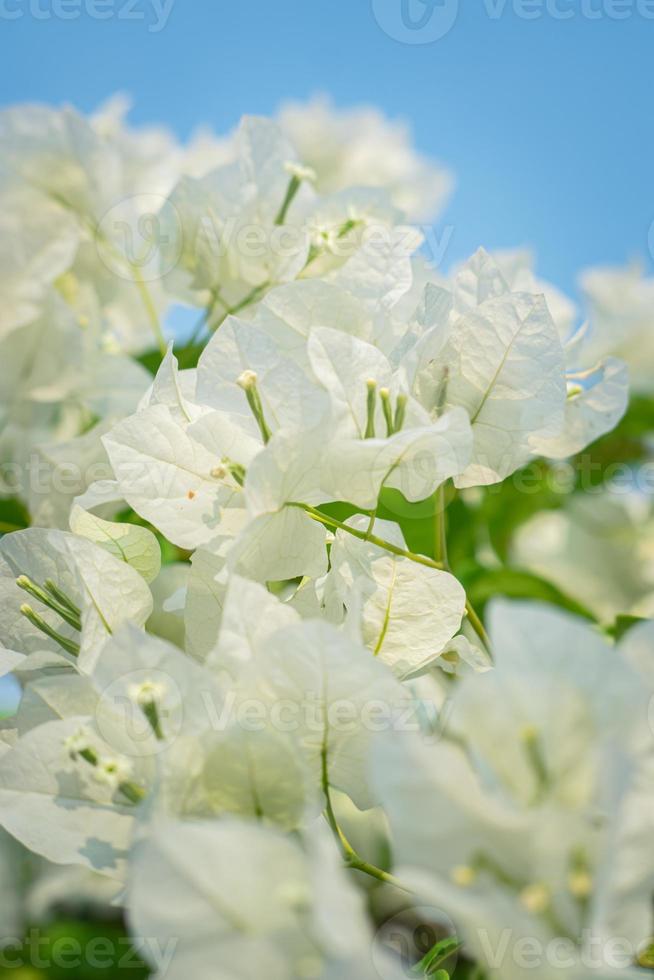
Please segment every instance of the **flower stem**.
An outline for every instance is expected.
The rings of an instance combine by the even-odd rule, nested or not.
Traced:
[[[271,282],[266,282],[253,288],[245,297],[232,307],[226,307],[224,313],[214,326],[209,324],[211,332],[215,333],[222,325],[228,316],[237,314],[262,297],[271,286]]]
[[[290,179],[284,199],[277,214],[274,222],[276,226],[280,226],[284,224],[289,209],[301,185],[301,180],[297,175],[293,175]]]
[[[400,557],[404,557],[419,564],[439,570],[443,570],[443,565],[423,555],[416,554],[384,540],[372,534],[355,529],[346,524],[324,514],[309,505],[298,502],[291,502],[286,505],[302,509],[310,517],[327,528],[342,530],[361,540],[369,542]]]
[[[77,657],[80,652],[80,646],[78,643],[55,630],[47,621],[37,613],[29,606],[29,605],[25,604],[20,607],[20,613],[34,626],[57,643],[68,653],[72,656]]]
[[[393,875],[362,859],[349,842],[339,825],[332,804],[327,771],[327,751],[323,747],[322,756],[322,779],[325,798],[325,816],[335,838],[341,850],[346,867],[360,871],[386,884],[390,884],[410,894],[412,890],[404,885]]]
[[[491,650],[490,639],[479,616],[476,612],[469,599],[466,599],[466,611],[470,624],[481,640],[484,644],[489,654]]]
[[[427,567],[442,571],[448,568],[443,561],[437,561],[423,555],[412,552],[394,545],[370,533],[358,530],[334,518],[327,516],[315,508],[300,502],[290,502],[286,505],[301,509],[312,519],[329,529],[336,529],[341,530],[361,540],[369,542],[391,553]],[[480,618],[469,600],[466,600],[466,611],[470,624],[490,654],[491,647],[489,637]]]
[[[159,350],[163,357],[166,353],[166,342],[161,327],[158,314],[149,290],[137,265],[130,262],[130,267],[134,281],[142,301],[144,307],[151,324]]]

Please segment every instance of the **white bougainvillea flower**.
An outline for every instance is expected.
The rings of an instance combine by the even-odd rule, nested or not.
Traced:
[[[128,133],[114,116],[114,122],[86,119],[69,107],[59,109],[37,105],[6,110],[0,115],[0,184],[10,196],[24,234],[30,234],[35,214],[53,215],[49,225],[45,220],[30,255],[59,262],[58,287],[83,324],[96,321],[106,342],[123,351],[139,351],[162,341],[159,320],[169,303],[156,280],[159,275],[158,263],[162,217],[168,192],[177,174],[177,161],[171,140],[151,133]],[[45,271],[40,262],[35,269]]]
[[[131,182],[139,190],[146,189],[151,193],[164,194],[171,190],[181,164],[181,148],[177,144],[171,131],[162,126],[148,126],[136,128],[129,125],[127,118],[133,106],[132,99],[123,92],[109,98],[96,109],[90,118],[90,122],[95,132],[118,148],[126,181]]]
[[[451,332],[442,357],[445,407],[460,405],[468,411],[474,437],[474,453],[472,465],[456,482],[461,487],[495,482],[505,477],[527,461],[531,454],[530,444],[534,436],[554,435],[562,428],[565,397],[565,381],[563,356],[556,329],[543,301],[525,296],[505,296],[486,301],[478,311],[461,318]]]
[[[527,803],[540,797],[553,798],[565,806],[582,805],[596,779],[598,761],[609,740],[620,738],[625,745],[630,742],[632,723],[646,724],[646,707],[638,718],[638,704],[646,700],[639,692],[635,676],[610,643],[586,623],[562,611],[527,603],[512,604],[496,601],[490,619],[494,653],[494,670],[480,677],[471,674],[462,679],[449,721],[457,731],[465,730],[467,742],[513,798]],[[542,757],[545,774],[533,764],[537,753]],[[502,744],[502,751],[495,753],[489,747]],[[487,709],[480,713],[481,701],[487,699]],[[533,741],[538,751],[529,747]]]
[[[360,806],[373,805],[366,782],[366,767],[371,742],[379,731],[410,720],[409,695],[394,678],[391,672],[358,642],[328,623],[300,619],[298,612],[269,593],[261,585],[233,576],[221,604],[219,633],[205,658],[205,667],[220,679],[232,710],[224,718],[229,724],[243,717],[242,725],[253,724],[256,731],[269,730],[274,741],[276,731],[288,734],[314,791],[320,791],[326,780],[347,791]]]
[[[623,267],[602,267],[586,270],[579,279],[585,296],[590,324],[588,343],[589,357],[598,360],[609,355],[614,355],[625,361],[628,366],[632,386],[635,391],[645,394],[651,394],[653,389],[654,363],[654,346],[652,342],[652,311],[654,299],[654,279],[645,277],[638,266]]]
[[[557,327],[561,341],[565,345],[574,334],[578,315],[578,309],[574,302],[551,283],[537,277],[534,266],[534,257],[529,250],[522,249],[518,250],[497,250],[492,252],[492,259],[497,265],[510,291],[544,295],[548,309]]]
[[[186,819],[207,819],[229,814],[274,825],[288,831],[302,827],[317,817],[323,804],[321,789],[311,777],[291,735],[277,729],[258,714],[256,704],[249,705],[230,719],[230,701],[214,715],[215,729],[209,728],[198,736],[182,736],[173,742],[162,760],[161,770],[151,808],[155,817],[161,813]]]
[[[277,389],[274,382],[260,384],[257,373],[234,362],[232,371],[221,365],[222,357],[229,364],[233,324],[240,323],[230,318],[220,333],[203,353],[197,372],[179,372],[170,351],[163,362],[151,390],[137,412],[114,427],[103,439],[117,482],[111,491],[163,532],[174,544],[190,549],[202,546],[218,536],[223,508],[237,509],[244,506],[242,487],[247,467],[269,438],[268,423],[276,427],[279,414],[284,418],[284,396],[291,393],[290,382],[284,383],[282,369],[277,374],[283,388]],[[254,412],[249,402],[249,388],[255,389],[259,410]],[[295,399],[295,418],[301,420],[303,403]]]
[[[646,725],[646,699],[625,659],[587,625],[567,615],[531,605],[496,605],[490,621],[496,669],[485,674],[467,674],[454,691],[444,741],[430,746],[415,739],[379,741],[375,765],[376,783],[393,828],[394,851],[404,880],[411,879],[424,898],[449,909],[472,956],[488,967],[491,976],[523,980],[530,972],[514,954],[524,936],[538,939],[544,952],[553,941],[567,942],[571,970],[581,970],[595,937],[620,910],[620,902],[628,903],[631,926],[619,934],[632,944],[632,956],[648,937],[650,897],[654,871],[651,861],[633,874],[639,829],[654,803],[643,781],[651,762],[633,759],[625,771],[625,751]],[[631,832],[631,846],[622,847],[623,864],[616,862],[615,835],[625,841]],[[440,813],[439,826],[431,828],[418,814]],[[548,977],[548,959],[534,975]],[[598,976],[611,962],[598,957]],[[513,931],[502,948],[502,928]]]
[[[385,665],[371,656],[368,650],[328,623],[305,620],[277,631],[269,637],[265,649],[239,676],[239,697],[244,700],[257,699],[263,703],[268,717],[284,705],[291,735],[315,785],[320,786],[327,782],[347,793],[361,809],[372,806],[376,801],[366,776],[371,746],[379,732],[411,721],[410,696]]]
[[[228,314],[252,309],[273,286],[302,277],[333,277],[335,282],[357,285],[371,311],[393,303],[411,287],[411,256],[422,240],[416,229],[397,227],[402,215],[389,202],[386,192],[367,188],[350,188],[320,199],[311,188],[313,172],[297,162],[295,150],[273,123],[262,119],[246,118],[238,131],[231,160],[201,178],[183,177],[161,214],[163,233],[162,257],[169,289],[182,299],[206,307],[208,324],[218,326]]]
[[[58,654],[66,653],[85,671],[91,670],[107,637],[126,621],[143,626],[152,609],[152,596],[142,576],[129,565],[90,541],[69,533],[31,528],[4,537],[0,542],[0,586],[3,597],[2,643],[7,649],[25,655],[46,650]]]
[[[220,617],[215,629],[213,642],[204,659],[207,666],[219,671],[226,671],[229,677],[236,678],[243,668],[257,657],[266,655],[269,639],[275,632],[298,623],[300,618],[297,612],[281,601],[261,585],[236,575],[232,575],[224,592]]]
[[[163,224],[163,262],[170,267],[168,252],[177,260],[167,280],[169,288],[181,297],[205,306],[212,302],[219,314],[239,305],[256,289],[264,290],[269,284],[295,278],[306,263],[309,252],[309,237],[296,218],[296,213],[302,214],[313,195],[306,181],[289,172],[288,164],[296,161],[295,152],[274,123],[261,118],[245,117],[238,131],[233,162],[217,168],[202,178],[184,177],[173,191]]]
[[[182,425],[165,405],[153,405],[120,422],[104,437],[103,442],[116,477],[118,493],[135,511],[158,528],[175,544],[190,549],[200,546],[215,536],[221,508],[238,494],[238,486],[232,481],[226,482],[220,457],[192,438],[187,426]]]
[[[0,233],[1,271],[0,289],[4,298],[0,316],[0,337],[37,319],[45,299],[53,284],[71,266],[78,244],[78,235],[74,219],[62,215],[59,208],[47,202],[37,209],[30,207],[30,201],[15,188],[8,194],[0,193]]]
[[[503,805],[502,799],[480,789],[479,779],[470,773],[461,751],[446,746],[433,753],[416,739],[410,747],[397,740],[384,748],[386,773],[393,786],[383,798],[393,831],[394,851],[402,879],[413,886],[422,901],[449,910],[469,956],[482,965],[492,979],[524,980],[531,975],[544,980],[552,975],[552,962],[565,957],[566,975],[576,979],[640,975],[640,971],[629,971],[639,953],[648,945],[651,927],[651,894],[654,871],[651,861],[642,862],[642,846],[652,815],[651,765],[632,776],[621,795],[614,790],[609,808],[598,822],[596,810],[584,815],[547,807],[521,814]],[[435,811],[446,816],[435,834],[416,814]],[[624,784],[625,768],[616,783]]]
[[[212,976],[246,978],[262,972],[275,980],[311,976],[374,977],[370,956],[371,936],[360,898],[338,867],[334,846],[328,841],[306,852],[298,840],[275,831],[242,821],[225,819],[211,822],[165,822],[135,848],[128,894],[128,912],[134,933],[158,938],[159,951],[168,951],[168,962],[151,960],[158,977],[180,978],[190,975],[205,976],[209,962]]]
[[[96,710],[96,723],[100,732],[123,756],[148,758],[155,756],[182,733],[191,735],[206,729],[212,711],[219,711],[221,702],[218,686],[213,678],[175,646],[156,637],[145,635],[133,625],[127,623],[104,646],[94,668],[91,680],[99,698]]]
[[[344,608],[351,610],[360,623],[362,639],[376,657],[389,665],[401,679],[432,664],[460,628],[465,609],[466,598],[463,588],[451,574],[421,565],[383,550],[370,542],[362,541],[342,531],[337,531],[330,555],[330,569],[325,589],[334,593]],[[398,526],[385,521],[377,521],[374,526],[376,534],[400,548],[407,548]],[[371,522],[367,518],[357,517],[346,522],[364,533]]]
[[[50,293],[36,319],[0,339],[0,353],[5,367],[0,384],[3,405],[0,411],[0,443],[2,447],[1,486],[8,494],[19,496],[28,503],[36,521],[47,526],[67,526],[67,510],[76,493],[81,493],[108,465],[100,441],[102,426],[134,410],[148,385],[148,374],[140,365],[126,357],[103,351],[99,337],[92,331],[82,332],[64,303],[56,294]]]
[[[33,105],[5,110],[0,118],[0,150],[3,162],[2,175],[5,181],[31,188],[38,202],[38,195],[85,219],[98,221],[121,197],[120,157],[115,147],[100,138],[89,122],[71,108],[56,110],[45,106]]]
[[[321,484],[329,498],[349,501],[364,509],[375,509],[382,487],[397,488],[409,502],[425,500],[448,479],[463,472],[471,459],[472,435],[467,415],[463,410],[456,408],[447,412],[434,423],[404,429],[385,439],[380,438],[335,440],[327,447],[324,456]]]
[[[22,696],[16,713],[11,720],[18,740],[41,725],[51,722],[83,717],[90,719],[95,713],[98,702],[98,695],[89,676],[76,672],[59,670],[39,675],[33,674],[24,686]]]
[[[567,459],[609,430],[626,410],[628,369],[614,354],[634,364],[638,391],[647,393],[651,284],[633,274],[598,269],[585,277],[591,324],[576,328],[576,305],[536,276],[527,254],[478,252],[446,278],[418,253],[424,237],[400,213],[429,208],[445,189],[432,168],[414,153],[402,132],[366,114],[287,110],[278,122],[248,117],[234,136],[181,150],[166,132],[128,128],[120,99],[91,116],[38,106],[0,112],[0,364],[0,496],[18,498],[3,506],[1,529],[32,523],[0,539],[0,676],[12,671],[22,692],[16,712],[0,724],[0,826],[41,858],[99,873],[112,888],[126,881],[133,934],[151,937],[144,951],[158,977],[394,980],[415,965],[384,954],[388,930],[370,931],[397,909],[390,885],[405,891],[399,937],[426,904],[451,916],[467,957],[491,980],[551,980],[553,955],[565,954],[569,980],[633,975],[651,941],[654,682],[652,623],[633,621],[654,609],[648,499],[575,494],[558,512],[534,517],[515,533],[508,568],[499,570],[483,530],[487,494],[476,488],[500,482],[535,458]],[[608,629],[534,603],[491,603],[483,613],[491,640],[473,607],[477,571],[490,570],[511,583],[515,561],[581,601]],[[173,298],[201,308],[178,356],[166,345],[160,322]],[[426,525],[458,489],[464,497],[432,531],[437,561],[406,547],[426,549]],[[364,873],[377,880],[369,917],[356,890]],[[607,954],[617,938],[627,951],[615,972]],[[540,944],[541,958],[525,967],[523,943]],[[449,570],[447,552],[470,594]]]
[[[542,296],[511,292],[498,266],[482,249],[456,274],[451,290],[428,286],[429,296],[421,318],[427,328],[417,339],[403,367],[416,396],[430,412],[457,405],[468,411],[475,441],[473,463],[454,481],[459,488],[500,481],[540,453],[560,458],[575,452],[616,424],[626,405],[626,375],[617,361],[598,367],[595,372],[569,372],[559,333]]]
[[[214,677],[188,658],[182,651],[127,624],[105,640],[90,676],[68,672],[39,677],[28,683],[15,720],[17,739],[12,751],[5,753],[0,763],[0,796],[3,800],[2,824],[36,852],[57,861],[84,863],[103,873],[119,878],[123,871],[123,852],[136,807],[146,799],[153,785],[157,761],[179,739],[210,730],[213,714],[222,711],[222,696]],[[29,766],[34,761],[22,802],[19,798],[23,767]],[[57,835],[66,837],[60,855],[56,857]],[[47,822],[50,833],[46,836],[38,823]],[[48,751],[42,758],[40,749],[47,743]]]
[[[303,358],[310,330],[317,325],[343,331],[368,342],[374,342],[374,319],[357,296],[321,278],[300,280],[279,286],[269,292],[259,305],[254,321],[274,342],[278,351]]]
[[[310,518],[302,509],[288,504],[299,501],[310,504],[320,503],[324,496],[320,488],[320,474],[324,448],[321,443],[321,429],[296,434],[279,432],[270,441],[264,450],[254,459],[247,472],[244,488],[248,511],[248,520],[241,529],[228,553],[230,568],[239,574],[261,581],[290,579],[300,575],[318,577],[327,571],[326,534],[324,527]]]
[[[594,369],[568,373],[566,377],[568,395],[565,407],[565,422],[561,434],[555,437],[533,439],[533,447],[542,455],[555,459],[561,459],[578,453],[586,446],[615,427],[626,411],[628,403],[629,377],[627,366],[615,358],[608,358]]]
[[[433,220],[445,203],[452,188],[452,176],[443,168],[422,156],[411,146],[410,135],[404,123],[386,119],[378,110],[370,107],[356,107],[345,110],[335,108],[325,96],[318,96],[305,103],[292,102],[282,105],[277,118],[281,127],[296,147],[300,156],[315,171],[317,188],[322,192],[331,192],[354,186],[375,186],[387,189],[396,206],[403,210],[410,220],[422,221]]]
[[[128,786],[137,774],[129,760],[117,756],[113,748],[90,730],[90,718],[73,717],[39,725],[22,737],[17,744],[0,758],[0,781],[1,821],[4,828],[30,849],[59,864],[81,863],[104,875],[119,879],[124,876],[127,853],[133,832],[134,802],[120,792],[120,782]],[[97,760],[97,765],[91,765],[78,756],[82,753]]]
[[[378,317],[385,315],[411,291],[415,268],[414,255],[423,241],[422,234],[414,227],[398,225],[394,215],[389,215],[385,222],[374,214],[368,219],[368,227],[362,236],[362,245],[346,263],[339,266],[330,274],[329,279],[337,285],[356,294],[370,313]]]
[[[562,509],[537,514],[517,530],[512,542],[511,560],[516,566],[528,569],[552,582],[582,603],[603,622],[609,624],[622,614],[646,616],[654,613],[654,510],[650,498],[639,493],[606,489],[588,496],[576,494],[567,499]]]
[[[198,548],[193,554],[191,558],[186,591],[184,611],[184,625],[185,649],[189,655],[202,662],[216,643],[221,622],[228,582],[228,576],[225,557],[208,549]]]
[[[280,429],[299,429],[309,427],[318,422],[326,412],[327,400],[320,388],[295,361],[281,351],[273,338],[259,326],[230,316],[211,340],[203,352],[198,364],[196,398],[199,403],[244,420],[242,424],[244,430],[257,434],[257,428],[247,396],[248,378],[256,387],[266,424],[272,433]]]

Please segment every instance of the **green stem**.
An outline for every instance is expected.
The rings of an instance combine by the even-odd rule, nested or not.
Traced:
[[[80,645],[74,641],[66,637],[59,633],[52,627],[28,605],[23,605],[20,609],[20,613],[39,630],[59,644],[66,652],[75,657],[79,656],[80,650]]]
[[[358,530],[346,524],[324,514],[309,505],[299,502],[289,502],[287,506],[298,508],[302,510],[312,519],[329,529],[336,529],[344,531],[360,540],[367,541],[391,553],[427,567],[443,571],[445,567],[444,563],[396,546],[370,533]],[[466,612],[470,623],[490,654],[491,649],[489,637],[480,618],[469,600],[466,600]]]
[[[434,556],[436,560],[442,563],[445,569],[449,568],[447,552],[447,546],[445,516],[445,486],[443,483],[436,491],[434,495],[435,511],[435,527],[434,550]]]
[[[61,602],[53,595],[43,589],[25,575],[21,575],[16,580],[16,585],[58,615],[75,630],[80,632],[82,627],[81,620],[81,615],[79,609],[73,610],[70,603],[65,604]]]
[[[322,778],[325,801],[325,816],[335,838],[340,847],[346,867],[363,872],[381,882],[392,885],[405,892],[411,894],[411,889],[404,885],[393,875],[362,859],[349,842],[339,825],[332,804],[327,771],[327,751],[323,747],[322,756]]]
[[[164,741],[164,735],[157,705],[154,701],[149,701],[142,705],[141,708],[157,740]]]
[[[277,215],[274,222],[275,226],[280,226],[284,224],[289,208],[297,193],[301,185],[301,179],[294,174],[290,179],[283,202]]]
[[[48,578],[44,583],[45,590],[49,593],[63,605],[67,607],[70,611],[70,612],[81,618],[81,611],[80,607],[76,605],[64,591],[60,589],[54,581]]]
[[[227,308],[220,296],[219,290],[215,289],[211,291],[211,298],[194,328],[186,346],[193,346],[198,340],[206,326],[209,325],[212,317],[218,304],[222,305],[226,310]]]
[[[257,301],[271,286],[271,282],[267,282],[255,287],[241,300],[234,307],[226,307],[223,315],[211,329],[215,333],[230,315],[235,315],[240,312],[248,306]]]
[[[145,798],[147,794],[143,788],[132,782],[121,782],[118,787],[119,791],[125,796],[130,803],[137,805],[141,803]]]
[[[469,599],[466,599],[466,611],[470,624],[481,640],[490,654],[491,650],[490,639],[480,618],[476,612]]]
[[[298,502],[289,502],[287,506],[299,508],[315,521],[330,529],[336,528],[344,531],[361,540],[370,542],[387,551],[400,557],[404,557],[419,564],[442,571],[443,565],[425,556],[414,553],[390,543],[376,536],[356,529],[333,518],[323,514],[318,510],[306,504]]]
[[[162,356],[166,355],[166,342],[161,327],[158,314],[149,290],[138,268],[135,264],[130,263],[130,267],[134,281],[151,324],[159,350]]]

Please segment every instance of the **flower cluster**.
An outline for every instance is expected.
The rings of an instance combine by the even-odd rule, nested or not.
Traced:
[[[593,325],[588,344],[571,302],[533,275],[528,255],[479,251],[445,278],[420,252],[422,234],[405,220],[430,214],[448,190],[446,174],[414,153],[404,134],[373,114],[342,116],[323,103],[283,109],[277,121],[249,118],[228,138],[199,135],[183,148],[159,130],[129,131],[117,103],[86,120],[73,111],[23,106],[0,115],[1,274],[0,363],[3,515],[0,545],[0,673],[13,673],[22,687],[21,704],[0,730],[0,825],[26,847],[54,864],[80,865],[113,882],[135,936],[158,936],[174,950],[160,977],[400,978],[408,964],[380,938],[391,908],[451,917],[459,941],[436,934],[421,960],[424,974],[448,977],[456,952],[488,978],[635,976],[647,960],[652,922],[654,628],[634,609],[654,580],[645,557],[628,582],[617,568],[579,568],[576,545],[556,551],[548,521],[574,534],[583,494],[565,510],[528,513],[510,544],[525,583],[555,565],[545,599],[561,598],[570,574],[591,611],[585,620],[549,604],[497,601],[484,614],[473,589],[484,563],[500,576],[506,551],[492,538],[491,497],[527,466],[562,466],[617,425],[628,406],[628,371],[614,351],[628,349],[649,314],[637,282],[599,271],[585,277]],[[184,343],[167,342],[163,322],[173,303],[197,307],[197,326]],[[634,296],[624,345],[610,337],[623,329],[617,289]],[[366,901],[368,884],[384,894],[386,904]],[[599,628],[622,612],[631,616],[611,631]]]

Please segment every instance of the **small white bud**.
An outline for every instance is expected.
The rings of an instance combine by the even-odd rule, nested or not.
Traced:
[[[314,182],[316,181],[317,177],[315,170],[309,167],[294,161],[287,161],[284,165],[285,172],[291,176],[296,178],[301,181]]]
[[[248,369],[245,369],[237,379],[236,383],[244,390],[248,390],[256,385],[258,376],[256,372]]]
[[[153,681],[148,679],[138,684],[131,684],[128,688],[128,696],[134,703],[140,706],[159,702],[163,699],[167,691],[165,683]]]
[[[72,758],[85,751],[90,748],[89,735],[82,727],[64,740],[64,747]]]
[[[97,765],[93,770],[93,778],[98,782],[109,786],[116,790],[120,785],[128,780],[132,774],[132,766],[126,759],[117,757],[101,757],[98,761]]]
[[[477,876],[475,869],[467,865],[458,865],[451,870],[450,875],[452,882],[460,887],[465,888],[470,887],[474,882]]]
[[[568,877],[568,886],[569,890],[574,897],[580,899],[588,898],[593,889],[593,881],[592,877],[588,871],[584,869],[578,869],[570,873]]]
[[[525,887],[521,892],[519,897],[521,903],[525,909],[534,914],[539,914],[545,912],[548,908],[550,904],[550,892],[547,886],[541,883],[535,883]]]

